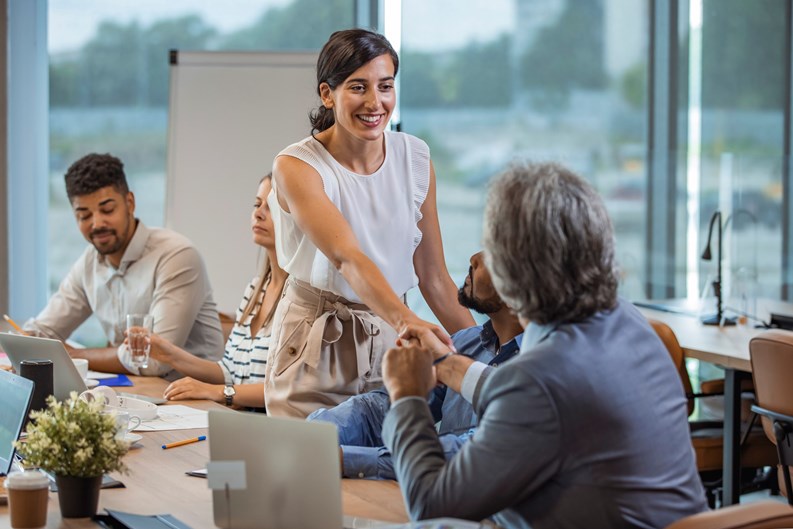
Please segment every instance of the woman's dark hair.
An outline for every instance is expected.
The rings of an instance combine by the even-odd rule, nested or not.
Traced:
[[[99,154],[93,153],[85,156],[72,164],[65,175],[65,181],[67,196],[70,202],[76,197],[91,194],[98,190],[111,185],[116,191],[125,196],[129,191],[122,163],[119,159],[109,154]]]
[[[389,54],[393,60],[395,77],[398,71],[399,61],[397,54],[387,39],[378,33],[363,29],[351,29],[334,32],[321,50],[317,63],[317,93],[320,94],[320,84],[327,83],[333,90],[359,68],[370,61],[385,54]],[[334,111],[321,105],[309,114],[310,121],[312,126],[312,133],[324,131],[335,123]]]
[[[616,261],[612,226],[602,199],[586,181],[560,165],[546,164],[514,165],[493,182],[489,191],[485,213],[484,240],[486,265],[491,273],[494,285],[502,298],[521,317],[540,324],[578,322],[600,311],[612,309],[616,305],[619,271]]]

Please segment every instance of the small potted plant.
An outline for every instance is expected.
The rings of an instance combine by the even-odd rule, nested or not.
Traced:
[[[72,392],[70,398],[61,403],[51,396],[47,399],[48,408],[30,413],[31,421],[27,428],[27,440],[16,444],[18,452],[24,457],[26,465],[40,467],[55,476],[62,517],[68,518],[93,516],[96,512],[103,474],[114,471],[128,471],[122,460],[129,448],[128,443],[116,436],[116,421],[112,415],[102,413],[104,406],[100,401],[88,402],[78,399],[77,394]]]

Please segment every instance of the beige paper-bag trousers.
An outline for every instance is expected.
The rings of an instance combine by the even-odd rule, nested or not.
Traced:
[[[386,350],[394,346],[398,334],[383,319],[372,313],[366,305],[353,303],[338,295],[312,287],[307,283],[291,277],[287,281],[283,294],[273,318],[270,351],[265,379],[265,402],[268,414],[275,416],[289,416],[302,418],[319,408],[331,408],[350,397],[382,386],[381,359]]]

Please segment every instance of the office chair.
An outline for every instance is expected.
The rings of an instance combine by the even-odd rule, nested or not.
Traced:
[[[793,505],[793,496],[789,492],[791,488],[790,466],[793,462],[793,385],[790,378],[793,373],[793,332],[781,330],[769,330],[752,339],[750,343],[750,356],[757,398],[757,404],[751,408],[762,417],[762,422],[765,433],[769,440],[776,445],[778,458],[779,489],[787,497],[789,505]]]
[[[780,502],[769,500],[732,506],[716,510],[709,511],[686,517],[670,525],[665,529],[777,529],[793,527],[793,508]]]
[[[719,421],[696,421],[689,421],[692,445],[694,449],[697,463],[697,468],[706,491],[709,506],[714,509],[720,502],[722,486],[723,446],[723,423]],[[759,428],[753,428],[757,416],[753,416],[750,420],[741,437],[741,463],[742,469],[741,492],[770,488],[776,493],[776,477],[766,476],[762,469],[774,466],[777,460],[775,449]],[[672,329],[664,323],[650,318],[650,323],[667,349],[679,373],[688,401],[688,416],[694,412],[696,398],[723,395],[723,381],[703,382],[701,386],[702,392],[694,393],[686,366],[684,353]],[[721,389],[717,393],[712,388]]]

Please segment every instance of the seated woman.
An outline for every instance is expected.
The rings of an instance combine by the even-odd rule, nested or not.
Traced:
[[[208,399],[230,406],[264,408],[264,376],[270,341],[272,317],[281,295],[288,274],[280,268],[276,259],[273,223],[266,199],[272,188],[272,177],[269,173],[260,183],[251,217],[252,236],[255,243],[266,250],[261,272],[247,288],[236,315],[235,323],[225,347],[223,358],[218,363],[201,359],[154,334],[151,339],[151,356],[159,361],[167,363],[186,376],[169,384],[163,396],[169,400]]]

